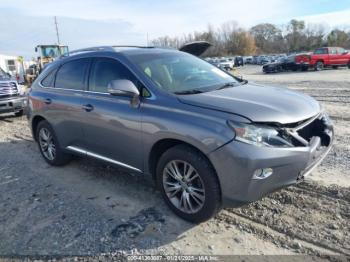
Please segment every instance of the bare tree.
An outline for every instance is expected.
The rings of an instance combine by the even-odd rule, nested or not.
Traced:
[[[277,53],[288,52],[309,51],[321,46],[329,45],[350,48],[350,31],[334,29],[327,35],[325,27],[321,24],[309,24],[305,25],[305,21],[292,19],[288,24],[282,25],[276,25],[269,23],[262,23],[254,26],[249,30],[239,27],[238,23],[234,21],[227,22],[216,28],[209,24],[206,30],[187,34],[180,37],[172,37],[166,36],[157,38],[152,41],[153,45],[158,46],[174,48],[179,48],[184,44],[189,42],[201,40],[210,42],[213,46],[204,54],[208,56],[239,55],[253,55],[257,53]]]

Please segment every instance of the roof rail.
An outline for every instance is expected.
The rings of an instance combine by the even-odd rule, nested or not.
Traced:
[[[62,57],[70,56],[71,55],[75,55],[81,53],[87,52],[100,51],[115,51],[113,47],[111,46],[96,46],[98,47],[93,47],[80,49],[74,50],[67,53],[61,56]]]
[[[75,55],[80,53],[98,51],[112,51],[114,52],[117,51],[113,48],[119,48],[117,47],[125,48],[123,47],[140,48],[156,48],[153,46],[146,46],[128,45],[115,45],[111,46],[102,46],[92,47],[80,49],[74,50],[67,53],[61,56],[62,57],[66,57],[71,55]]]
[[[121,47],[121,48],[125,47],[138,48],[156,48],[153,46],[144,46],[130,45],[114,45],[111,47],[116,48]]]

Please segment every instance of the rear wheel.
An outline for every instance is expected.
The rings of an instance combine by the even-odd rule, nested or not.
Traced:
[[[36,132],[36,136],[39,148],[40,151],[46,162],[50,164],[50,165],[59,166],[63,165],[69,162],[71,158],[71,155],[65,153],[60,147],[56,136],[50,124],[46,121],[41,121],[38,125]]]
[[[350,59],[348,62],[348,65],[347,65],[350,70]]]
[[[161,157],[157,166],[157,183],[164,199],[167,204],[173,212],[182,218],[190,222],[199,223],[207,220],[214,216],[220,210],[221,204],[221,193],[216,174],[208,160],[202,154],[190,147],[185,145],[180,145],[169,149]]]
[[[324,69],[324,63],[322,61],[318,61],[315,66],[315,71],[320,71]]]

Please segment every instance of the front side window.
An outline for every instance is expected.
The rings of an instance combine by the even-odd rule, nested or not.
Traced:
[[[79,90],[84,90],[84,82],[85,76],[89,63],[90,59],[79,59],[72,61],[68,62],[61,66],[61,67],[58,71],[56,76],[55,87],[58,88],[68,89]]]
[[[119,62],[113,59],[107,58],[99,58],[94,61],[89,80],[89,91],[105,93],[108,93],[108,85],[111,81],[116,80],[120,80],[125,79],[133,81],[137,85],[135,82],[135,78],[131,72],[123,65]]]
[[[339,54],[344,54],[345,53],[345,49],[341,48],[337,48],[338,55]]]
[[[336,48],[332,48],[331,50],[331,54],[335,55],[336,53],[337,55],[337,49]]]
[[[227,83],[238,83],[238,81],[232,76],[203,60],[188,54],[180,52],[165,52],[163,53],[155,53],[129,55],[129,59],[139,67],[142,71],[148,77],[160,88],[172,93],[180,93],[193,90],[198,90],[202,92],[212,90]]]

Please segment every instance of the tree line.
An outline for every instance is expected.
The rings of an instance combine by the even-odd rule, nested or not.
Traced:
[[[350,50],[350,30],[344,30],[336,28],[329,31],[321,24],[306,24],[305,21],[293,19],[288,23],[280,26],[269,23],[262,23],[254,26],[247,30],[239,26],[237,22],[227,22],[216,28],[209,24],[206,30],[199,32],[195,32],[178,37],[173,37],[165,36],[152,40],[152,45],[157,46],[179,48],[185,43],[202,40],[210,42],[213,46],[206,52],[205,56],[242,55],[267,54],[278,53],[289,53],[294,52],[309,51],[322,46],[339,46]]]

